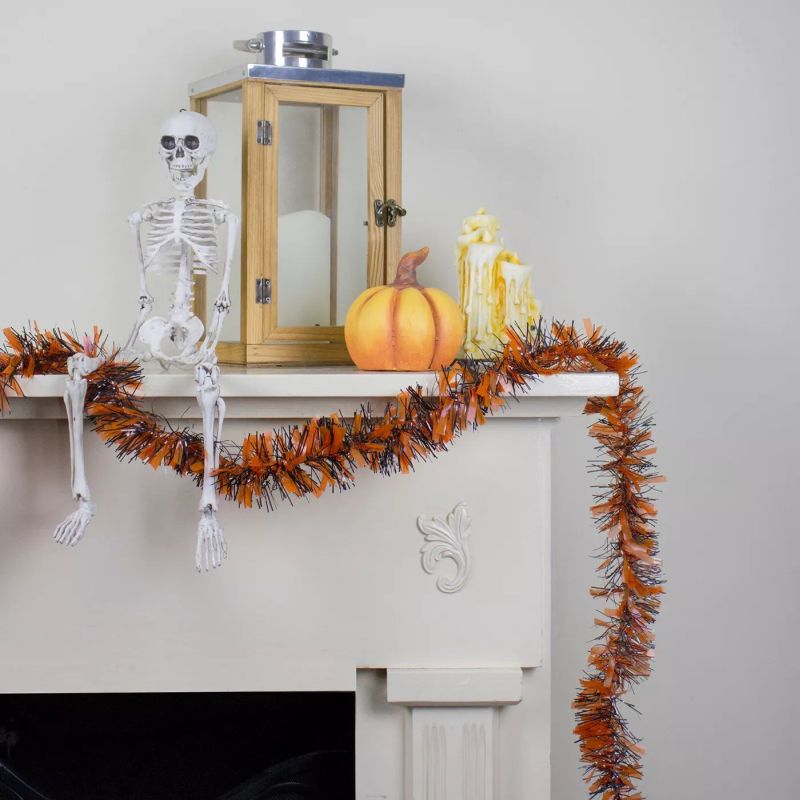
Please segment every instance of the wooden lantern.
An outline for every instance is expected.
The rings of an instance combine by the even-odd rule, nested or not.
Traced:
[[[406,213],[401,204],[401,97],[404,75],[251,64],[190,85],[191,108],[210,117],[218,129],[218,148],[198,195],[227,201],[242,219],[241,241],[231,284],[232,307],[218,349],[221,362],[240,364],[322,364],[351,363],[344,343],[343,322],[350,303],[365,288],[390,282],[401,253],[400,217]],[[194,300],[199,316],[209,319],[218,275],[199,279]]]

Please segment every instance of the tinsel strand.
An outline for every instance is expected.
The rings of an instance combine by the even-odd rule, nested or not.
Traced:
[[[589,428],[598,456],[589,466],[602,480],[591,511],[604,542],[598,566],[599,584],[590,591],[607,606],[595,621],[599,632],[589,652],[587,668],[574,703],[577,736],[591,798],[603,800],[643,800],[635,785],[641,779],[643,747],[629,729],[620,707],[631,688],[649,675],[654,644],[652,626],[659,609],[662,585],[652,487],[662,481],[653,462],[652,427],[639,377],[637,355],[621,341],[586,322],[582,332],[573,325],[555,322],[523,332],[511,329],[507,345],[479,360],[460,360],[441,373],[437,388],[427,391],[418,386],[405,389],[379,414],[364,406],[348,418],[337,414],[247,437],[239,446],[224,442],[216,484],[221,495],[248,507],[256,504],[272,510],[277,500],[320,495],[328,489],[346,489],[353,483],[357,469],[365,468],[388,475],[412,470],[416,461],[436,456],[464,432],[480,425],[543,375],[570,372],[615,372],[621,381],[618,397],[590,397],[584,413],[600,416]],[[140,460],[202,481],[203,440],[189,428],[173,428],[165,418],[146,409],[135,393],[143,379],[139,363],[122,361],[106,345],[98,329],[83,338],[56,330],[42,332],[36,326],[33,331],[5,330],[7,344],[0,352],[0,413],[9,411],[8,394],[22,395],[21,377],[66,372],[68,357],[78,352],[106,356],[102,364],[88,379],[86,415],[94,429],[122,460]]]

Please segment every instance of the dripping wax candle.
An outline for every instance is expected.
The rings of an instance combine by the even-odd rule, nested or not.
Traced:
[[[531,266],[522,264],[517,254],[506,249],[498,235],[499,225],[497,218],[480,208],[477,214],[465,218],[461,235],[457,238],[457,250],[460,304],[465,316],[466,334],[464,349],[467,355],[477,357],[496,348],[507,340],[506,331],[509,327],[518,327],[524,330],[538,321],[540,308],[533,292]]]

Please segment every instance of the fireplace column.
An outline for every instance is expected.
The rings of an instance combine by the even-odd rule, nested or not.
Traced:
[[[405,724],[405,800],[444,800],[448,798],[462,798],[466,800],[494,800],[497,796],[497,717],[499,707],[519,703],[522,698],[522,669],[388,669],[387,674],[387,699],[389,703],[405,706],[407,710]]]

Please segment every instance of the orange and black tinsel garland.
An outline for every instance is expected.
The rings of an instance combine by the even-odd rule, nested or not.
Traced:
[[[219,494],[242,505],[274,507],[275,501],[349,488],[361,466],[387,475],[412,470],[415,461],[437,455],[462,433],[481,424],[542,375],[569,372],[615,372],[620,378],[619,396],[589,398],[584,411],[600,417],[588,430],[597,443],[597,457],[590,465],[602,482],[592,513],[604,540],[598,567],[599,584],[590,591],[607,606],[595,623],[599,628],[575,702],[576,729],[590,797],[602,800],[642,800],[636,784],[641,777],[643,748],[629,729],[621,710],[626,693],[649,674],[654,645],[652,626],[659,609],[662,586],[652,487],[662,481],[653,463],[652,422],[638,378],[637,356],[627,345],[586,322],[584,331],[558,321],[525,332],[509,331],[509,343],[482,360],[460,360],[442,372],[436,392],[413,387],[404,390],[378,415],[363,407],[348,418],[336,414],[266,433],[249,435],[240,446],[223,442],[217,481]],[[171,468],[200,482],[203,468],[203,438],[187,428],[173,428],[166,419],[145,409],[135,392],[143,379],[138,363],[119,360],[97,331],[81,340],[68,333],[35,329],[30,331],[5,330],[7,345],[0,352],[0,412],[8,411],[8,393],[23,394],[18,377],[65,372],[67,359],[77,352],[108,357],[88,379],[87,418],[102,439],[115,448],[120,458]]]

